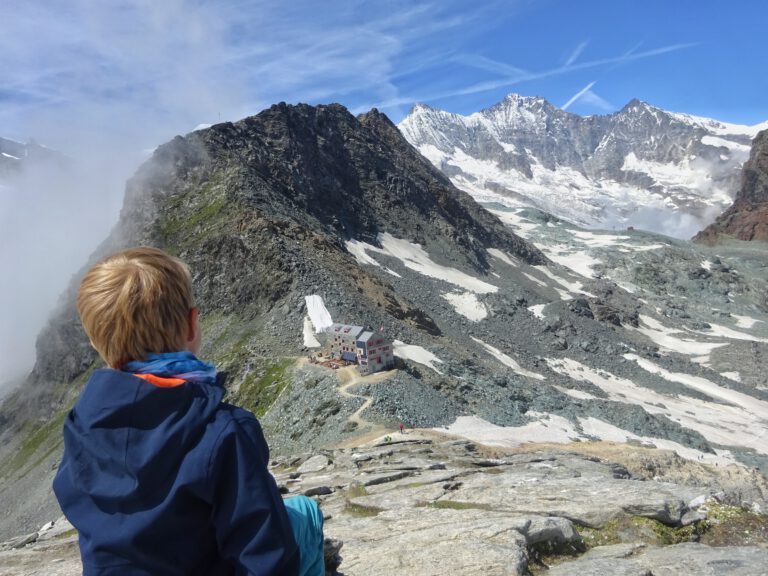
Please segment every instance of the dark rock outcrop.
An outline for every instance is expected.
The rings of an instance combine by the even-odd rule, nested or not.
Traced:
[[[711,225],[696,235],[693,241],[713,245],[725,236],[747,241],[759,241],[768,242],[768,130],[764,130],[757,135],[753,142],[750,157],[743,167],[740,188],[732,206]]]

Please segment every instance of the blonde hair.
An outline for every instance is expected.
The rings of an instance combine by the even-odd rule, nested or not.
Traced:
[[[94,347],[109,366],[119,368],[128,361],[145,359],[147,353],[173,352],[183,349],[187,339],[189,312],[195,306],[192,291],[191,273],[185,263],[159,249],[150,247],[137,247],[118,252],[99,262],[89,270],[81,282],[77,300],[77,307],[84,328]]]

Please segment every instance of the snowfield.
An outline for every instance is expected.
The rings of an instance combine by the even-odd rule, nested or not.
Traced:
[[[498,349],[484,342],[477,338],[472,337],[472,340],[479,344],[489,353],[503,364],[511,369],[516,373],[525,377],[537,380],[543,380],[546,378],[542,375],[523,368],[512,358]]]
[[[493,293],[499,291],[497,287],[454,268],[443,266],[432,261],[428,254],[421,246],[402,239],[398,239],[388,233],[379,234],[378,240],[381,244],[381,248],[359,241],[353,241],[347,242],[347,248],[357,259],[362,264],[380,265],[369,256],[368,252],[389,256],[397,259],[407,268],[423,275],[444,281],[459,287],[467,291],[479,294]]]
[[[394,340],[393,345],[393,351],[394,355],[405,360],[410,360],[428,367],[438,374],[443,374],[436,368],[435,364],[441,364],[444,362],[431,352],[420,346],[414,345],[410,345],[398,340]]]
[[[673,394],[661,394],[649,388],[636,385],[633,381],[613,375],[605,371],[593,369],[572,359],[547,359],[547,363],[552,370],[578,381],[583,381],[593,384],[608,394],[610,400],[641,405],[648,413],[663,415],[687,428],[698,431],[709,441],[717,444],[747,447],[768,455],[768,439],[762,436],[768,431],[768,403],[758,401],[754,398],[719,386],[702,378],[678,374],[671,374],[650,362],[633,355],[625,355],[627,359],[636,361],[640,367],[669,380],[678,382],[726,403]],[[654,443],[661,442],[657,439],[649,439]],[[763,435],[754,433],[761,429]]]
[[[303,342],[305,347],[310,348],[314,348],[321,347],[321,344],[316,337],[312,322],[309,316],[305,316],[303,324]]]
[[[488,311],[485,305],[477,299],[477,296],[471,292],[457,293],[456,292],[442,294],[441,297],[449,302],[458,313],[472,321],[477,322],[485,319],[488,315]]]
[[[324,331],[333,324],[333,320],[325,305],[321,296],[317,295],[310,295],[305,297],[306,306],[309,317],[314,327],[316,333],[320,333]]]
[[[634,328],[630,326],[625,327],[629,330],[635,330],[643,334],[649,338],[660,347],[670,352],[675,352],[695,356],[706,356],[715,349],[729,344],[726,342],[703,342],[698,340],[679,338],[673,335],[684,333],[679,330],[669,328],[649,316],[644,315],[640,315],[640,328]]]

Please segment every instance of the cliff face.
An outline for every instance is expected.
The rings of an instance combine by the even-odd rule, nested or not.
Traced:
[[[742,171],[740,188],[732,206],[711,225],[696,235],[693,241],[714,245],[723,237],[732,237],[740,240],[768,242],[768,129],[759,133],[753,142],[749,160],[745,163]]]

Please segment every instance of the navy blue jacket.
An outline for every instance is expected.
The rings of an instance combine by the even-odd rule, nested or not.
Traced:
[[[268,449],[258,421],[252,413],[221,402],[223,387],[189,382],[173,387],[158,387],[134,375],[110,369],[96,370],[64,423],[65,451],[52,487],[64,513],[78,531],[84,576],[261,575],[297,575],[299,557],[289,521],[274,479],[268,471]]]

